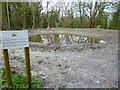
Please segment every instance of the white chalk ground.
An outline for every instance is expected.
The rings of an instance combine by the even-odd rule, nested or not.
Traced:
[[[117,32],[111,31],[102,31],[98,32],[98,33],[94,30],[89,31],[85,30],[84,33],[91,32],[94,36],[94,32],[98,34],[100,33],[101,37],[105,38],[107,40],[112,42],[110,43],[103,44],[97,45],[87,46],[81,49],[80,50],[80,46],[69,46],[65,47],[61,46],[62,47],[56,50],[52,48],[52,46],[47,45],[43,45],[36,43],[30,43],[30,48],[31,64],[31,68],[32,76],[36,76],[39,78],[45,78],[45,87],[50,87],[54,88],[62,86],[67,86],[67,88],[110,88],[112,87],[117,88],[118,86],[118,44],[116,38],[117,40]],[[9,52],[11,67],[13,69],[17,72],[19,73],[22,72],[25,74],[24,69],[25,71],[24,53],[22,48],[18,49],[13,49],[9,50]],[[0,60],[0,64],[3,65],[3,60],[4,59]],[[102,34],[102,33],[104,33],[103,37]]]
[[[65,50],[67,51],[62,51],[56,50],[58,51],[50,50],[44,50],[37,48],[31,48],[30,52],[31,54],[31,71],[33,76],[36,76],[40,78],[45,78],[45,87],[54,87],[54,88],[62,86],[66,86],[69,88],[103,88],[118,87],[118,68],[117,66],[118,62],[117,53],[118,55],[117,48],[118,50],[117,45],[108,45],[108,46],[104,48],[90,49],[79,51],[71,51]],[[25,67],[23,49],[18,49],[14,50],[11,50],[10,56],[11,60],[11,66],[14,67],[19,70],[20,69],[21,71],[25,69]]]

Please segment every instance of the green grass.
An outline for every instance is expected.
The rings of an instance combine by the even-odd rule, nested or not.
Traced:
[[[58,86],[58,90],[64,90],[68,87],[64,85],[59,87]]]
[[[13,75],[12,73],[12,84],[11,88],[28,88],[28,86],[26,82],[26,76],[25,76],[22,74],[15,74]],[[43,82],[44,80],[43,79],[39,79],[35,77],[32,77],[32,88],[43,88],[44,84]],[[3,68],[4,69],[0,69],[0,73],[2,73],[2,81],[1,79],[0,83],[2,83],[2,85],[0,85],[0,90],[4,88],[8,88],[5,77],[5,69]]]

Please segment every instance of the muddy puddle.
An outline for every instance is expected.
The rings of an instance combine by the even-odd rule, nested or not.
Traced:
[[[93,38],[85,37],[77,35],[73,35],[61,34],[46,34],[42,35],[36,35],[29,38],[30,41],[33,42],[48,43],[50,44],[57,43],[64,45],[65,44],[69,45],[73,45],[83,43],[91,43],[89,44],[93,43],[91,44],[95,43],[99,43],[97,44],[102,43],[107,43],[105,41],[101,39],[97,39]]]

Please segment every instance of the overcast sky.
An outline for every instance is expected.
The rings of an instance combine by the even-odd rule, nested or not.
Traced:
[[[62,2],[66,3],[71,2],[76,2],[78,0],[42,0],[43,9],[44,8],[46,8],[46,4],[48,3],[45,2],[50,2],[49,7],[51,7],[57,3],[58,2]],[[79,0],[79,1],[80,1],[81,0]]]
[[[43,8],[43,12],[46,11],[47,7],[46,9],[47,3],[45,2],[51,2],[49,4],[49,8],[53,6],[58,2],[63,2],[67,4],[69,2],[81,2],[79,1],[84,2],[88,2],[92,1],[95,2],[97,0],[42,0],[42,4],[44,9]],[[101,1],[102,1],[103,0],[101,0]]]
[[[41,0],[44,2],[48,1],[53,2],[77,2],[75,1],[84,2],[93,2],[97,1],[104,2],[111,2],[116,1],[120,1],[120,0]]]
[[[109,2],[116,1],[120,1],[120,0],[36,0],[38,1],[42,1],[43,7],[46,6],[46,2],[50,2],[49,6],[51,7],[52,6],[55,4],[57,3],[55,2],[62,2],[66,3],[71,2],[79,2],[77,1],[82,2],[97,2],[95,1],[104,2]]]

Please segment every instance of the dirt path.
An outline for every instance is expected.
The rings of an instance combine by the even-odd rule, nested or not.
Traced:
[[[118,40],[117,35],[118,35],[117,31],[109,30],[88,29],[74,29],[74,31],[70,29],[69,30],[59,29],[52,29],[48,30],[39,30],[31,31],[29,32],[29,36],[37,35],[38,34],[55,33],[59,33],[74,34],[84,36],[86,36],[103,39],[109,43],[103,44],[97,44],[91,45],[83,44],[85,45],[67,46],[60,46],[60,48],[56,49],[57,45],[49,45],[37,43],[30,43],[31,63],[31,69],[32,75],[36,76],[39,78],[45,78],[45,87],[50,87],[54,88],[58,87],[65,86],[68,88],[103,88],[118,87]],[[10,54],[10,59],[11,67],[16,69],[16,71],[25,73],[24,72],[25,67],[24,60],[23,49],[11,49],[13,50],[9,50]],[[1,61],[1,64],[3,64],[3,61]]]

